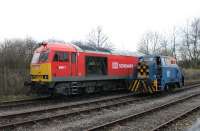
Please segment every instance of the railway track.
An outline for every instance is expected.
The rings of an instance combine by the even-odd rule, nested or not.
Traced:
[[[0,102],[0,110],[5,109],[17,108],[18,107],[29,106],[46,105],[51,103],[53,104],[58,103],[56,104],[68,102],[80,101],[81,98],[81,100],[86,99],[86,97],[84,96],[73,96],[71,97],[42,97],[30,99],[18,100],[14,101],[10,101]],[[125,95],[129,94],[126,92],[122,92],[120,95],[118,92],[114,92],[114,94],[112,91],[112,94],[96,94],[98,95],[87,96],[87,100],[88,99],[94,99],[99,98],[103,96],[105,97],[110,96],[118,96]],[[128,93],[130,94],[132,93]]]
[[[90,127],[87,129],[85,130],[90,131],[103,130],[116,126],[114,125],[119,125],[123,124],[127,122],[133,121],[134,119],[141,118],[150,114],[154,112],[159,111],[163,109],[167,108],[171,106],[182,102],[193,98],[199,96],[200,96],[200,93],[195,93],[197,94],[192,94],[190,95],[176,100],[163,104],[160,105],[146,110],[138,113],[129,115],[112,121],[106,122],[100,125]],[[174,118],[170,120],[165,123],[158,126],[154,129],[151,131],[157,131],[163,128],[167,125],[180,118],[186,115],[191,112],[200,108],[199,104],[198,106],[197,106],[190,110],[183,113],[175,118]]]
[[[9,109],[17,107],[27,106],[32,105],[36,105],[52,102],[52,101],[56,103],[60,102],[58,103],[69,101],[67,102],[72,101],[71,99],[67,99],[63,100],[63,98],[61,99],[53,98],[53,99],[50,97],[39,97],[41,98],[28,99],[22,100],[10,101],[0,102],[0,109]],[[179,91],[187,90],[193,87],[197,87],[200,86],[199,82],[191,83],[187,82],[185,88],[178,90]]]
[[[0,105],[0,109],[5,108],[10,108],[18,106],[23,106],[33,104],[37,104],[38,102],[51,99],[50,97],[41,97],[39,98],[29,99],[19,100],[13,101],[9,101],[1,102]]]
[[[150,131],[158,131],[163,130],[167,127],[171,125],[170,124],[174,123],[182,119],[183,119],[192,113],[199,110],[200,109],[200,105],[198,105],[192,108],[193,109],[188,110],[173,118],[164,123],[159,125]]]
[[[141,98],[131,97],[135,95],[131,94],[127,94],[121,95],[108,97],[100,99],[84,101],[82,101],[70,104],[69,103],[61,105],[52,106],[40,109],[34,110],[29,110],[24,112],[20,112],[9,114],[0,114],[0,129],[7,129],[14,128],[19,126],[23,126],[29,124],[34,124],[38,122],[48,121],[54,119],[60,118],[64,118],[82,113],[87,113],[93,111],[97,111],[100,109],[110,108],[111,107],[118,106],[131,103],[142,100],[147,99],[152,96],[150,96]],[[32,115],[36,116],[34,115],[42,116],[42,114],[46,114],[45,113],[53,114],[51,115],[41,117],[32,117]],[[200,84],[198,84],[196,85],[188,86],[188,87],[183,90],[186,90],[192,87],[198,87]],[[60,111],[63,113],[56,113],[56,111]],[[25,118],[30,118],[28,119],[23,119]],[[63,112],[64,110],[64,114]],[[17,121],[16,119],[17,117]]]
[[[130,96],[134,96],[131,94],[127,94],[129,95],[123,95],[116,97],[104,98],[96,100],[93,100],[82,102],[75,104],[69,104],[58,106],[51,106],[50,108],[46,108],[35,110],[30,110],[26,112],[15,113],[11,114],[6,114],[0,115],[0,121],[1,119],[0,125],[0,129],[10,128],[18,126],[22,126],[28,124],[35,124],[36,122],[47,121],[51,119],[62,118],[82,113],[89,112],[96,110],[102,109],[103,108],[107,108],[120,105],[129,103],[142,100],[149,98],[149,97],[142,98],[138,98],[132,97]],[[38,115],[38,116],[42,114],[43,113],[47,113],[47,112],[54,115],[51,115],[38,118],[34,118],[34,117],[30,119],[31,114]],[[68,110],[63,113],[54,113],[57,111],[61,111],[62,110]],[[16,118],[18,119],[21,118],[23,119],[20,121],[16,121],[11,119]],[[28,120],[24,120],[23,118],[25,118],[27,117],[29,118]]]

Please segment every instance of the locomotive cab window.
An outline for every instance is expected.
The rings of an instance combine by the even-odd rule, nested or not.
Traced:
[[[161,59],[158,55],[156,58],[156,64],[160,66],[161,64]]]
[[[40,55],[39,60],[39,62],[46,62],[48,59],[48,54],[50,53],[46,52],[42,52]]]
[[[57,62],[56,61],[62,62],[66,62],[70,59],[67,57],[69,57],[67,52],[55,52],[53,60],[53,61]]]

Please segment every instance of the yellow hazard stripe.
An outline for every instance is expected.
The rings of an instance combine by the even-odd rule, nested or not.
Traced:
[[[130,85],[128,89],[130,90],[131,89],[134,82],[134,80],[133,80]]]
[[[143,91],[146,92],[152,93],[158,91],[157,80],[153,80],[151,85],[147,85],[146,81],[144,80],[134,80],[132,81],[131,82],[131,83],[128,89],[133,92],[136,92],[140,89],[138,88],[143,88]],[[139,85],[142,84],[141,86]]]
[[[137,80],[135,80],[134,82],[133,80],[133,84],[131,90],[132,91],[134,91],[135,85],[137,82]]]
[[[135,90],[136,91],[137,91],[139,86],[140,80],[138,80]]]
[[[153,80],[152,89],[153,87],[154,92],[158,91],[157,86],[157,80]]]
[[[154,85],[157,92],[158,90],[157,80],[156,79],[154,84],[156,85]]]
[[[151,87],[150,85],[148,89],[150,90],[147,90],[151,93],[153,93],[152,85]]]
[[[138,81],[136,80],[135,80],[130,91],[133,91],[135,86],[135,83]]]

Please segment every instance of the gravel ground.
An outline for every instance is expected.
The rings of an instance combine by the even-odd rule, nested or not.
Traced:
[[[34,110],[42,108],[45,108],[49,106],[56,105],[62,105],[67,103],[68,104],[76,103],[77,102],[79,103],[81,99],[81,101],[88,100],[92,100],[105,97],[115,96],[120,95],[120,94],[119,92],[114,92],[110,94],[109,93],[95,94],[93,94],[89,96],[79,96],[63,97],[58,97],[47,100],[45,100],[37,101],[31,104],[27,104],[22,106],[15,106],[11,108],[10,107],[6,108],[0,108],[0,115],[6,113],[8,113],[23,112],[31,109]],[[127,94],[124,90],[123,93],[122,92],[121,95],[126,94]]]
[[[126,94],[114,94],[112,95],[107,96],[109,95],[102,96],[96,95],[95,95],[91,97],[85,97],[81,99],[76,97],[75,99],[71,98],[67,99],[63,98],[65,100],[52,100],[51,102],[51,100],[43,102],[39,102],[38,104],[28,105],[17,107],[7,109],[3,108],[2,110],[0,107],[0,116],[5,114],[16,113],[24,112],[32,110],[36,110],[50,108],[48,107],[55,106],[61,106],[66,105],[77,104],[81,103],[85,101],[91,100],[95,100],[107,98],[113,97],[117,96],[115,97],[121,96]]]
[[[20,117],[9,119],[1,119],[0,124],[4,123],[5,125],[5,123],[19,121],[24,120],[28,120],[36,118],[40,118],[50,116],[55,114],[59,114],[61,115],[65,113],[69,113],[73,111],[77,111],[89,108],[92,108],[106,105],[114,103],[117,103],[119,100],[115,100],[111,101],[103,102],[99,103],[99,102],[91,104],[79,106],[74,107],[65,109],[60,109],[55,111],[47,112],[49,111],[42,113],[38,113],[40,114],[36,113],[35,114],[33,113],[28,115],[24,115]],[[120,99],[120,102],[123,101],[129,100],[133,100],[136,98],[134,97],[130,97],[126,98]]]
[[[55,130],[64,130],[62,131],[69,130],[82,130],[93,125],[99,125],[99,124],[104,122],[105,121],[109,121],[125,116],[139,112],[140,112],[149,108],[151,108],[157,105],[159,105],[170,101],[176,98],[182,97],[186,95],[186,91],[188,93],[195,93],[200,91],[197,87],[196,89],[189,90],[182,92],[177,93],[166,96],[160,99],[158,98],[151,99],[149,100],[145,100],[141,102],[130,104],[126,105],[98,111],[89,113],[83,114],[78,115],[72,118],[67,118],[63,120],[53,120],[55,121],[44,125],[42,124],[38,125],[34,125],[31,129],[29,126],[29,130],[42,130],[46,131]],[[118,127],[116,128],[122,128],[120,127],[122,126]]]
[[[135,119],[134,120],[122,125],[121,129],[119,129],[120,131],[124,130],[129,131],[127,130],[142,131],[147,131],[151,130],[160,124],[161,124],[173,118],[173,117],[178,115],[185,111],[186,111],[197,105],[200,105],[200,100],[199,102],[200,96],[193,98],[175,105],[168,107],[159,111],[154,112],[143,117]]]
[[[162,130],[163,131],[200,131],[200,110],[196,111],[192,113],[186,117],[182,118],[184,119],[179,120],[176,122],[172,124],[171,124]]]

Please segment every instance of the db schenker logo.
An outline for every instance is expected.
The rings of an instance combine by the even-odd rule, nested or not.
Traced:
[[[112,69],[122,69],[133,68],[133,64],[120,64],[117,62],[112,62]]]

